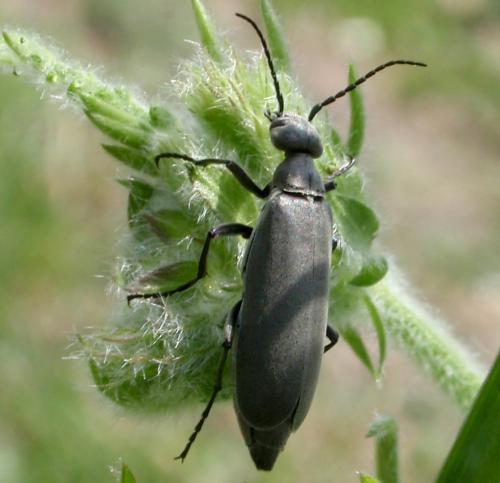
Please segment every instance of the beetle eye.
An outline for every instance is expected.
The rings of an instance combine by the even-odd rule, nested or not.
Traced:
[[[272,123],[274,121],[283,115],[278,112],[272,112],[268,109],[267,108],[264,114],[267,119]]]

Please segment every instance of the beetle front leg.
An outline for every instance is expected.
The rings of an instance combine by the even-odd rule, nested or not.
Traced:
[[[216,380],[210,400],[202,413],[201,417],[189,438],[184,450],[176,457],[173,459],[179,459],[183,462],[187,455],[198,434],[201,430],[205,421],[208,417],[217,395],[222,388],[223,373],[229,350],[231,348],[237,319],[239,311],[242,301],[240,300],[231,310],[228,315],[225,323],[224,330],[223,354],[217,371]]]
[[[327,325],[326,334],[327,337],[330,341],[330,343],[325,346],[324,349],[323,353],[325,353],[329,350],[338,342],[339,336],[338,332],[329,325]]]
[[[240,235],[247,239],[250,237],[253,229],[249,226],[237,223],[218,225],[217,227],[210,230],[207,235],[204,243],[198,266],[198,272],[195,278],[185,283],[179,287],[170,291],[140,294],[132,294],[127,296],[127,301],[129,304],[131,300],[139,298],[155,298],[168,296],[185,290],[193,286],[193,285],[207,274],[206,265],[211,241],[216,238],[222,235],[232,236],[233,235]]]
[[[335,178],[336,178],[344,174],[352,168],[356,162],[356,158],[349,156],[348,162],[343,165],[329,177],[327,179],[324,185],[325,192],[333,191],[336,187]]]
[[[234,176],[241,185],[244,188],[256,196],[263,199],[268,197],[270,192],[271,187],[270,183],[262,189],[256,184],[244,170],[244,169],[235,162],[231,160],[227,160],[210,158],[201,159],[197,160],[187,155],[176,153],[161,153],[155,157],[155,162],[158,166],[159,161],[164,158],[171,158],[182,159],[190,162],[198,166],[206,166],[212,164],[224,165]]]

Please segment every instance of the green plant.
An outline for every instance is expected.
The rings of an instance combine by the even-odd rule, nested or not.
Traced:
[[[85,113],[91,122],[115,142],[104,146],[107,152],[132,169],[133,176],[120,182],[129,190],[128,214],[130,235],[113,280],[123,290],[167,290],[192,277],[204,237],[210,226],[229,221],[254,224],[260,204],[246,194],[222,168],[195,169],[181,162],[162,162],[158,170],[152,161],[155,154],[166,150],[183,152],[202,157],[213,155],[236,159],[264,186],[280,158],[269,142],[264,99],[274,96],[266,65],[260,56],[247,63],[220,38],[199,1],[192,0],[201,35],[202,45],[194,59],[184,63],[170,95],[182,101],[182,106],[174,110],[167,98],[162,105],[152,105],[126,86],[106,82],[89,70],[67,59],[65,54],[35,34],[5,29],[0,47],[0,66],[62,94]],[[83,356],[87,358],[99,390],[120,405],[151,411],[176,407],[188,401],[206,401],[211,391],[220,348],[222,322],[227,309],[240,297],[241,281],[234,259],[241,259],[245,244],[232,240],[216,243],[209,259],[209,276],[190,291],[158,303],[140,302],[129,308],[123,302],[121,312],[103,333],[79,334]],[[329,197],[342,241],[333,260],[330,313],[343,337],[376,379],[380,377],[385,357],[387,336],[401,346],[464,409],[469,407],[481,383],[483,371],[441,322],[427,312],[410,294],[394,266],[386,276],[388,261],[372,251],[372,242],[380,223],[364,197],[362,173],[357,169],[339,183],[339,189]],[[360,94],[355,90],[351,95],[352,128],[345,144],[323,114],[315,122],[326,144],[326,153],[317,164],[325,177],[341,164],[344,151],[358,155],[363,137],[363,108]],[[313,104],[304,100],[291,77],[286,45],[268,0],[261,3],[272,51],[280,71],[279,75],[288,110],[303,113]],[[363,319],[371,321],[379,339],[379,361],[374,363],[362,339]],[[222,397],[230,397],[231,383],[228,370]],[[355,77],[352,67],[348,78]]]
[[[450,483],[458,481],[470,481],[493,482],[500,478],[500,424],[498,415],[500,411],[500,353],[499,353],[470,411],[463,425],[437,478],[436,483]]]

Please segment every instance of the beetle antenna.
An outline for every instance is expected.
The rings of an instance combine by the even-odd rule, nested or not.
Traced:
[[[240,13],[236,13],[235,15],[241,18],[250,23],[257,33],[261,41],[264,51],[271,73],[276,93],[279,108],[278,115],[282,114],[284,110],[284,102],[274,66],[269,49],[265,40],[264,36],[259,28],[255,22],[250,18]]]
[[[313,106],[308,118],[309,122],[313,119],[320,110],[325,106],[332,103],[338,99],[344,96],[351,91],[355,89],[361,84],[377,73],[388,67],[400,64],[418,66],[426,67],[428,64],[407,60],[393,60],[380,65],[363,76],[333,96],[328,98],[322,102]]]

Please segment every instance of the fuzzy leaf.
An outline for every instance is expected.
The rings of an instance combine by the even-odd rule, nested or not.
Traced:
[[[367,252],[371,244],[379,229],[379,222],[373,210],[359,200],[337,193],[333,200],[333,206],[336,216],[336,220],[341,226],[341,232],[343,237],[347,242],[351,248],[363,252]]]
[[[192,0],[192,5],[200,35],[202,45],[204,46],[211,58],[217,62],[222,62],[224,59],[220,45],[220,41],[216,32],[216,30],[205,8],[200,0]]]
[[[350,280],[350,284],[360,287],[364,287],[373,285],[380,281],[386,274],[388,270],[388,263],[384,256],[370,256],[365,259],[361,270],[354,278]]]
[[[150,183],[138,178],[130,177],[125,180],[118,180],[118,182],[129,190],[128,207],[127,212],[129,221],[134,221],[139,212],[144,209],[154,192],[154,188]]]
[[[28,58],[24,53],[22,49],[20,48],[24,41],[23,37],[20,38],[18,42],[16,42],[12,36],[7,32],[3,30],[2,35],[4,40],[8,47],[20,58],[24,60],[27,60]]]
[[[103,144],[102,146],[106,152],[130,168],[154,176],[158,174],[158,170],[153,161],[147,154],[141,151],[123,146]]]
[[[143,148],[148,146],[150,141],[150,133],[142,127],[137,127],[128,125],[121,122],[104,116],[100,114],[85,110],[84,112],[92,123],[105,134],[113,139],[133,148]]]
[[[363,364],[376,379],[377,374],[373,364],[369,353],[363,341],[361,336],[357,330],[353,326],[348,326],[339,330],[343,339],[345,340]]]
[[[151,106],[149,110],[149,116],[151,123],[153,127],[162,129],[164,130],[176,126],[177,122],[173,114],[165,108],[160,106]]]
[[[107,118],[116,121],[117,123],[132,127],[137,127],[138,123],[137,116],[132,113],[127,112],[117,107],[110,102],[95,95],[82,92],[77,92],[86,110],[94,115],[98,115],[103,118]]]
[[[278,16],[275,11],[270,0],[261,0],[261,10],[265,25],[267,34],[267,38],[272,56],[272,58],[278,72],[282,72],[291,73],[291,65],[286,42]]]
[[[380,315],[378,310],[371,298],[366,293],[363,297],[364,301],[369,313],[378,338],[379,360],[377,371],[377,378],[381,377],[383,366],[385,361],[386,353],[386,348],[387,346],[385,329]]]
[[[332,144],[336,147],[338,147],[342,149],[343,151],[343,143],[340,135],[336,129],[332,128],[331,131],[331,136]]]
[[[139,216],[148,204],[154,193],[154,187],[147,182],[138,178],[129,177],[127,180],[118,180],[118,182],[129,190],[127,213],[129,227],[131,231],[138,240],[147,239],[149,236],[147,228],[148,226],[146,221],[143,217]]]
[[[367,437],[374,437],[376,446],[376,473],[379,480],[385,483],[396,483],[399,481],[398,474],[398,427],[396,421],[389,416],[377,416],[375,420],[370,424]]]
[[[89,359],[89,367],[94,382],[103,395],[107,397],[120,406],[145,410],[149,408],[142,403],[150,393],[157,389],[154,378],[158,376],[157,368],[146,361],[140,361],[140,371],[136,372],[131,364],[130,374],[125,378],[116,378],[118,365],[123,366],[123,361],[110,360],[109,357],[103,364],[99,363],[94,359]],[[139,360],[139,353],[134,357]]]
[[[358,156],[361,150],[364,134],[365,127],[364,110],[361,92],[357,88],[349,92],[351,114],[351,118],[348,141],[347,143],[348,153],[354,157]],[[348,79],[349,83],[353,83],[356,79],[356,74],[353,66],[350,64]]]
[[[126,290],[133,292],[145,293],[162,292],[173,290],[194,278],[198,268],[198,262],[190,261],[182,261],[169,265],[163,266],[152,271],[135,281]]]
[[[145,214],[144,216],[150,225],[155,234],[161,239],[167,242],[174,240],[179,240],[192,234],[194,222],[186,213],[176,210],[164,210]]]

